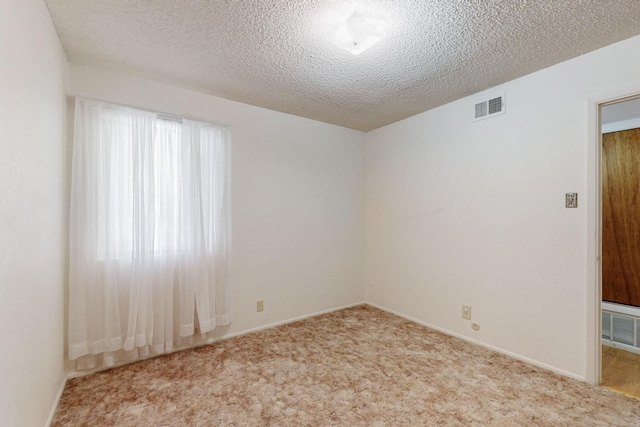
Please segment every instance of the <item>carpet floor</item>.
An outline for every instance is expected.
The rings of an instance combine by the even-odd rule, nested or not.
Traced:
[[[214,344],[154,358],[69,381],[54,418],[52,426],[553,426],[640,426],[640,401],[549,372],[430,329],[369,306],[358,306],[226,340]]]

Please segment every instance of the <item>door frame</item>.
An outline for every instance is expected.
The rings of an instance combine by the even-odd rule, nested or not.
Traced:
[[[598,386],[601,381],[601,318],[602,276],[600,259],[602,251],[602,210],[601,187],[602,182],[601,171],[602,140],[601,107],[640,97],[640,87],[636,85],[593,95],[588,98],[587,107],[588,119],[587,139],[588,143],[587,154],[587,195],[586,199],[587,219],[586,272],[587,283],[586,302],[587,311],[586,316],[587,333],[586,338],[586,374],[585,381]]]

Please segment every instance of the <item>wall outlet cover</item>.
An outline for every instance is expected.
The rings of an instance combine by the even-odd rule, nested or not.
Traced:
[[[471,306],[463,305],[462,308],[462,318],[464,319],[471,320]]]

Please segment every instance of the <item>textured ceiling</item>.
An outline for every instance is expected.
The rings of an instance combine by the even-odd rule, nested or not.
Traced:
[[[372,1],[298,0],[222,0],[216,1],[172,0],[45,0],[70,62],[92,65],[130,75],[149,78],[233,100],[365,131],[371,130],[638,34],[640,30],[640,0],[382,0]],[[387,21],[386,36],[376,45],[357,57],[333,45],[327,34],[339,18],[345,19],[354,11]]]

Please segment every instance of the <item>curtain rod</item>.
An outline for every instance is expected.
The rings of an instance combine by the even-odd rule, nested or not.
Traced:
[[[157,118],[161,120],[171,121],[175,122],[182,123],[183,119],[183,117],[172,115],[171,115],[164,113],[157,113]]]
[[[176,115],[164,112],[134,104],[117,101],[107,98],[102,98],[91,95],[87,95],[82,93],[70,94],[73,98],[80,98],[92,101],[104,103],[109,103],[128,108],[136,109],[152,113],[157,114],[159,119],[174,121],[182,123],[183,119],[207,123],[223,128],[223,130],[228,131],[230,127],[230,125],[199,117],[182,114],[183,115]]]

